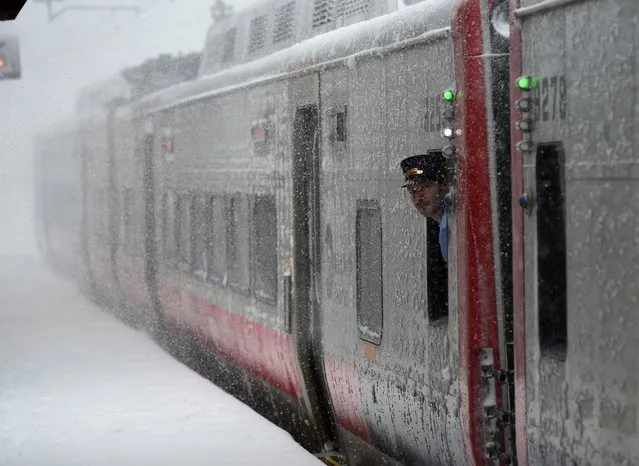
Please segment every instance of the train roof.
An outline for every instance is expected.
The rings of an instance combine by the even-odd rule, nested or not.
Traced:
[[[76,105],[76,109],[78,116],[82,117],[99,112],[103,112],[113,101],[125,101],[130,99],[132,95],[132,86],[119,72],[118,74],[105,78],[95,83],[84,86],[81,90]]]
[[[210,27],[207,36],[199,75],[208,75],[263,57],[320,34],[395,11],[398,7],[398,0],[266,0],[243,10],[238,14],[221,18]]]
[[[205,97],[211,94],[225,91],[307,69],[313,66],[347,58],[363,51],[373,49],[381,52],[384,47],[432,34],[447,34],[450,28],[452,0],[430,0],[381,16],[324,33],[277,51],[267,56],[201,77],[194,81],[179,84],[143,98],[136,105],[143,109],[156,109],[174,106],[183,102]]]

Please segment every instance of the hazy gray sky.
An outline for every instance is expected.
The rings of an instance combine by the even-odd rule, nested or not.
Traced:
[[[0,169],[19,176],[25,158],[31,158],[30,138],[33,132],[45,128],[53,122],[71,114],[77,92],[83,85],[115,74],[123,67],[138,64],[148,58],[164,52],[174,53],[201,50],[211,20],[208,8],[215,0],[79,0],[54,1],[55,10],[64,6],[97,4],[104,5],[137,5],[142,10],[139,15],[129,12],[69,11],[49,23],[45,4],[29,0],[16,21],[0,23],[0,32],[17,34],[21,42],[23,77],[20,81],[0,81],[0,95],[2,111],[0,115],[0,135],[5,146],[0,153]],[[239,8],[255,2],[257,0],[236,0],[229,2]]]
[[[124,67],[141,63],[147,58],[166,52],[173,53],[201,50],[211,21],[209,8],[216,0],[62,0],[54,2],[54,9],[76,5],[135,5],[141,7],[139,16],[129,12],[116,12],[70,11],[49,22],[45,3],[29,0],[15,21],[0,23],[0,33],[16,34],[20,39],[23,78],[18,81],[0,81],[0,139],[2,146],[0,153],[0,250],[14,250],[32,236],[32,135],[72,115],[77,92],[82,86],[113,75]],[[258,0],[229,0],[238,10]]]

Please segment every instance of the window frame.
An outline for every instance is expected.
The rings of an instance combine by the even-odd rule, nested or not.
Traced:
[[[177,193],[172,189],[167,189],[164,193],[162,209],[163,215],[162,227],[163,259],[166,264],[174,268],[177,263],[177,244],[176,240],[177,204]]]
[[[193,276],[203,281],[207,278],[209,266],[208,265],[209,254],[208,250],[209,246],[209,240],[208,236],[209,230],[209,212],[210,210],[208,202],[209,196],[201,193],[192,196],[191,212],[192,216],[191,221],[191,244],[192,253],[191,268]],[[203,261],[202,268],[198,268],[198,256],[203,253]],[[198,251],[198,246],[202,246],[202,250]],[[200,213],[197,209],[201,209]]]
[[[357,203],[355,221],[355,252],[356,256],[355,267],[356,277],[355,282],[356,309],[358,333],[358,338],[380,347],[383,340],[384,326],[384,292],[383,288],[384,284],[383,249],[383,222],[380,204],[378,200],[358,200]],[[366,327],[369,328],[368,323],[372,323],[373,319],[368,319],[368,322],[364,322],[363,316],[367,315],[366,311],[362,309],[362,300],[364,285],[362,282],[362,277],[370,277],[370,274],[363,273],[361,261],[362,259],[362,246],[371,244],[372,236],[362,237],[361,214],[365,211],[371,211],[376,212],[377,216],[379,240],[379,275],[380,301],[380,309],[374,312],[379,312],[379,316],[375,316],[368,310],[368,315],[379,318],[379,329],[370,329],[367,331],[362,328]]]
[[[207,248],[208,257],[207,262],[207,273],[206,277],[209,282],[226,286],[228,279],[228,243],[229,221],[229,202],[227,194],[214,194],[206,197],[207,201],[207,209],[209,212],[207,227],[207,237],[208,241]],[[215,239],[214,230],[216,226],[216,211],[213,204],[214,200],[220,200],[222,213],[221,220],[222,230],[224,233],[222,244],[218,245],[223,253],[224,264],[221,268],[220,275],[212,275],[212,263],[217,262],[216,258],[211,256],[216,250],[212,245],[213,240]]]
[[[192,271],[193,251],[192,230],[193,202],[192,204],[193,194],[186,192],[178,192],[177,195],[176,215],[177,227],[175,230],[176,244],[176,265],[177,269],[190,273]],[[188,255],[183,257],[182,253],[183,249],[180,247],[182,236],[188,239],[188,246],[185,251]],[[186,204],[186,208],[183,215],[180,200],[184,200]],[[188,223],[182,221],[188,221]]]
[[[253,252],[251,255],[251,287],[254,297],[258,300],[273,305],[277,304],[279,290],[278,275],[279,254],[278,227],[277,219],[278,217],[276,196],[271,193],[266,194],[253,195],[250,207],[251,211],[251,223],[250,227],[251,233],[250,247]],[[272,260],[274,265],[274,286],[272,296],[262,290],[258,289],[258,278],[261,268],[258,264],[260,257],[259,251],[266,248],[258,248],[258,237],[256,229],[257,223],[256,206],[264,199],[271,201],[274,212],[275,223],[273,232],[275,244],[274,244]]]
[[[227,222],[226,255],[227,261],[226,266],[227,286],[233,290],[243,295],[250,296],[252,287],[251,278],[251,264],[252,260],[251,247],[251,226],[252,222],[251,215],[251,208],[252,204],[250,195],[243,193],[238,192],[229,194],[227,206]],[[242,231],[237,229],[234,204],[236,199],[245,204],[247,217],[246,222],[247,229],[246,236],[246,245],[247,254],[246,263],[246,284],[236,282],[235,271],[236,261],[237,255],[235,254],[237,231]]]

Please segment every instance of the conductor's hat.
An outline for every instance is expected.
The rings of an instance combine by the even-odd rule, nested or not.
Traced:
[[[417,186],[421,184],[434,183],[445,183],[447,178],[447,173],[446,160],[441,153],[435,152],[433,153],[411,156],[401,161],[400,165],[404,175],[405,183],[401,187]]]

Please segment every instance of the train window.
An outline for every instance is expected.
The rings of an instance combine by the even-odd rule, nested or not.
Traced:
[[[95,237],[99,237],[101,226],[101,217],[102,213],[101,198],[100,199],[101,194],[99,190],[95,190],[91,195],[92,199],[90,212],[91,222],[93,233]],[[56,202],[55,196],[51,196],[52,205]],[[53,212],[53,209],[50,210]]]
[[[119,231],[118,235],[119,235],[118,241],[124,249],[129,250],[130,248],[130,215],[131,210],[129,196],[129,189],[125,188],[120,192],[119,207]]]
[[[207,236],[208,230],[207,226],[209,222],[208,219],[208,211],[207,198],[199,196],[194,199],[193,212],[193,233],[194,251],[193,266],[194,274],[202,279],[206,278],[208,255],[207,247],[208,243]]]
[[[244,293],[249,293],[249,214],[248,199],[246,196],[236,195],[231,198],[229,206],[228,239],[228,248],[227,252],[228,262],[228,282],[231,287]]]
[[[271,132],[272,124],[269,118],[263,118],[252,123],[251,130],[251,135],[253,144],[254,154],[259,157],[264,157],[269,155],[271,147]]]
[[[139,218],[137,218],[133,215],[133,212],[136,211],[135,204],[136,200],[133,189],[129,188],[125,189],[126,209],[126,214],[125,218],[129,248],[134,248],[136,239],[140,237],[135,234],[140,232],[135,232],[136,219],[139,221]]]
[[[565,360],[567,346],[567,297],[566,286],[567,282],[566,255],[565,180],[564,171],[565,157],[562,143],[540,144],[537,149],[536,160],[537,224],[537,268],[538,272],[537,283],[540,344],[542,353]]]
[[[100,228],[100,217],[99,215],[101,207],[100,206],[99,191],[95,191],[91,193],[91,199],[89,212],[91,221],[92,231],[97,238],[97,234]],[[53,217],[54,207],[56,200],[52,194],[49,199],[50,203],[50,212]]]
[[[439,223],[429,218],[427,221],[427,308],[429,325],[438,325],[443,323],[448,315],[448,269],[446,261],[442,257],[439,241]]]
[[[222,63],[230,63],[233,59],[235,48],[236,33],[237,29],[234,27],[226,31],[224,35],[224,45],[223,54],[221,60]]]
[[[344,108],[336,113],[336,142],[345,142],[347,138],[347,108],[345,105]]]
[[[183,195],[177,194],[176,200],[175,213],[174,235],[175,251],[175,264],[178,264],[181,260],[181,238],[182,234],[180,229],[183,228],[183,216],[182,211],[184,208]]]
[[[125,198],[126,193],[126,189],[119,192],[118,201],[118,241],[119,247],[126,247],[126,245],[128,240],[126,226],[127,207]]]
[[[172,191],[168,191],[164,194],[163,205],[163,228],[164,250],[164,257],[167,262],[172,263],[176,260],[176,234],[175,230],[176,220],[176,216],[175,195]]]
[[[274,196],[257,196],[254,201],[253,210],[253,220],[252,224],[253,242],[252,247],[255,252],[254,257],[254,291],[256,297],[274,301],[277,296],[277,216],[275,198]]]
[[[356,220],[356,270],[357,292],[357,316],[360,338],[378,345],[381,343],[383,322],[383,300],[382,231],[381,212],[377,201],[358,201]]]
[[[209,199],[209,208],[208,239],[209,243],[208,250],[208,279],[214,282],[219,283],[224,281],[226,272],[227,225],[227,211],[224,197],[213,197]]]
[[[94,230],[96,238],[102,241],[107,241],[109,236],[109,208],[107,190],[104,188],[96,190],[94,200],[94,216],[95,214]]]
[[[263,15],[255,18],[251,20],[249,30],[249,39],[248,50],[249,54],[254,53],[260,49],[264,47],[265,43],[266,21],[267,17]]]
[[[177,220],[176,231],[178,265],[182,268],[190,268],[191,260],[191,203],[190,195],[183,194],[178,195],[176,216]]]

